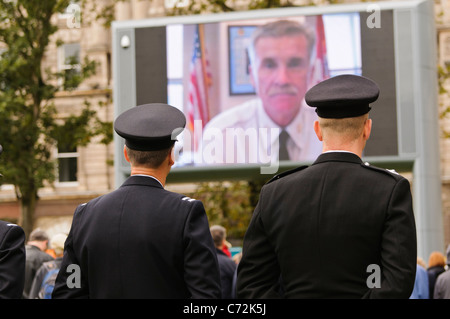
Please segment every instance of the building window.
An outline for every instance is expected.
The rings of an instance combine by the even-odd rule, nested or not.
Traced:
[[[167,69],[168,91],[168,104],[172,105],[183,106],[183,46],[183,25],[171,25],[167,27]]]
[[[74,76],[79,75],[81,67],[80,64],[80,43],[70,43],[68,44],[64,44],[60,46],[59,52],[58,67],[63,76],[62,83],[64,90],[71,86],[71,80]]]
[[[360,18],[358,13],[354,13],[350,14],[333,14],[323,15],[324,26],[325,30],[327,55],[327,61],[330,74],[331,77],[343,74],[355,74],[360,75],[362,70],[361,51]]]
[[[77,182],[78,164],[77,165],[78,155],[76,147],[74,148],[65,147],[61,145],[58,145],[58,152],[57,156],[58,160],[58,182]]]

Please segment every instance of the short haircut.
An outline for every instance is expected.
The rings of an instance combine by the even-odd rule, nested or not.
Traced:
[[[252,36],[250,44],[248,48],[248,53],[250,61],[250,65],[254,63],[256,56],[255,49],[256,43],[260,38],[269,37],[296,36],[301,35],[305,36],[308,42],[308,46],[309,58],[311,58],[313,49],[315,42],[315,35],[310,29],[303,25],[295,21],[289,20],[278,20],[260,26],[255,30]]]
[[[164,161],[173,149],[173,146],[167,149],[160,150],[154,151],[140,151],[131,149],[126,146],[126,150],[129,158],[132,165],[137,165],[145,167],[154,169],[159,167]]]
[[[428,268],[438,266],[444,267],[445,265],[445,259],[444,255],[441,252],[435,251],[430,254],[428,262]]]
[[[226,237],[226,230],[223,226],[217,225],[215,225],[210,228],[211,235],[213,239],[214,243],[216,247],[221,246]]]
[[[364,115],[356,117],[335,119],[329,118],[319,118],[319,122],[324,136],[326,135],[328,130],[347,138],[349,140],[355,140],[360,136],[363,131],[365,122],[368,118],[368,114],[364,114]]]
[[[44,230],[37,228],[30,233],[29,238],[30,241],[47,241],[49,240],[49,236],[48,235]]]
[[[58,233],[58,234],[53,235],[50,240],[50,246],[54,251],[57,256],[61,255],[63,253],[64,249],[65,242],[68,236],[62,233]]]

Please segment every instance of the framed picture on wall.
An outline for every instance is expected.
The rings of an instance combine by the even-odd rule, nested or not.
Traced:
[[[229,81],[230,95],[255,94],[255,90],[251,82],[248,67],[249,63],[249,59],[247,51],[247,47],[251,40],[251,36],[256,26],[252,25],[234,25],[228,27],[229,53]]]

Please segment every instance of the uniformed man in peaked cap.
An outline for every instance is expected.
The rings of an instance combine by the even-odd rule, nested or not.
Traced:
[[[186,121],[185,116],[177,108],[164,104],[147,104],[132,108],[119,115],[114,124],[115,132],[125,139],[124,156],[131,165],[131,175],[119,189],[81,205],[75,211],[71,229],[65,244],[64,257],[53,294],[53,298],[155,298],[160,299],[179,298],[220,298],[221,294],[219,272],[216,254],[203,204],[199,201],[164,189],[166,178],[174,162],[173,148],[176,136],[183,131]],[[80,280],[77,284],[74,274],[77,270],[70,265],[79,265]]]
[[[372,103],[377,100],[379,93],[378,85],[368,78],[352,75],[341,75],[326,80],[311,88],[306,94],[305,99],[308,105],[316,108],[319,118],[313,125],[318,138],[323,144],[323,152],[311,166],[298,168],[276,176],[262,188],[259,201],[244,239],[242,258],[238,268],[237,297],[246,298],[409,298],[413,289],[416,266],[416,234],[411,195],[409,182],[398,174],[372,166],[362,161],[362,153],[371,131],[372,121],[368,116]]]

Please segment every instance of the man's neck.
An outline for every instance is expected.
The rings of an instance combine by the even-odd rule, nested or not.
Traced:
[[[166,182],[167,174],[166,174],[159,169],[154,169],[143,167],[132,167],[131,170],[131,175],[146,175],[151,176],[157,179],[162,185],[164,187]]]
[[[322,153],[329,152],[334,152],[332,151],[339,152],[348,152],[353,153],[362,158],[363,149],[360,147],[356,145],[336,146],[328,146],[324,143],[322,151]]]

